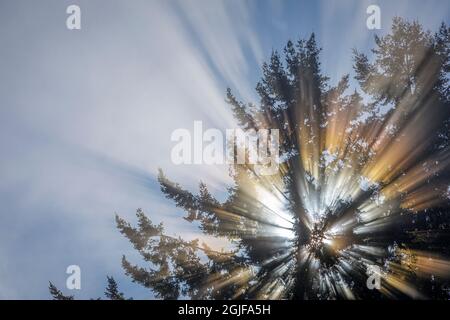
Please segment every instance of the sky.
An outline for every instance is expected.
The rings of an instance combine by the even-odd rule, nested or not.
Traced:
[[[193,129],[194,120],[202,120],[205,128],[235,128],[236,124],[225,101],[226,88],[230,87],[240,100],[258,103],[254,88],[261,75],[261,67],[273,50],[281,51],[287,41],[307,37],[314,31],[323,50],[321,56],[322,68],[334,84],[343,74],[352,73],[351,49],[370,53],[374,35],[382,35],[389,31],[391,19],[395,16],[418,20],[428,29],[436,31],[442,21],[450,23],[450,3],[444,0],[414,1],[325,0],[321,1],[217,0],[146,1],[92,0],[0,0],[0,299],[49,299],[48,282],[51,281],[63,291],[83,299],[102,296],[108,275],[114,276],[125,295],[145,299],[153,298],[152,293],[134,284],[123,274],[120,263],[123,253],[138,263],[138,257],[129,243],[115,228],[114,213],[133,222],[136,208],[142,208],[155,223],[163,222],[168,232],[188,238],[200,236],[195,228],[183,220],[184,213],[163,197],[155,176],[161,167],[168,177],[195,192],[201,179],[220,199],[230,182],[226,165],[174,165],[171,161],[171,133],[178,128]],[[81,267],[81,290],[68,291],[65,287],[67,266],[74,264]],[[366,28],[367,6],[377,4],[381,10],[381,30],[370,30]],[[81,8],[81,30],[68,30],[66,8],[73,3]]]

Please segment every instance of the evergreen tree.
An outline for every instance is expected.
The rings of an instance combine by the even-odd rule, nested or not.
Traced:
[[[50,293],[54,300],[73,300],[74,298],[74,296],[67,296],[62,293],[59,289],[50,282],[49,283],[49,289]]]
[[[107,276],[107,286],[104,293],[105,297],[110,300],[126,300],[126,299],[123,293],[119,291],[118,285],[114,278],[112,277]],[[53,300],[74,300],[74,296],[73,295],[67,296],[69,295],[64,295],[57,287],[50,282],[49,285],[49,290]],[[97,298],[96,300],[101,300],[101,298]]]
[[[287,43],[281,56],[276,50],[262,68],[262,79],[255,87],[260,99],[258,106],[243,103],[227,89],[227,100],[241,128],[246,130],[278,129],[280,133],[280,164],[278,173],[271,176],[258,175],[253,164],[236,164],[231,166],[230,174],[234,182],[224,203],[215,199],[204,183],[200,183],[198,193],[193,193],[172,181],[160,170],[158,178],[163,194],[186,213],[185,221],[198,224],[203,234],[226,239],[233,249],[219,251],[198,240],[189,241],[167,235],[162,224],[154,224],[140,208],[137,212],[137,228],[116,215],[117,228],[132,244],[148,265],[144,267],[132,264],[124,255],[121,265],[132,280],[151,290],[157,298],[166,299],[280,299],[329,299],[430,297],[445,298],[449,272],[440,263],[447,264],[449,232],[449,202],[445,190],[450,183],[449,168],[450,158],[448,138],[449,114],[449,29],[444,23],[435,35],[423,30],[419,23],[394,18],[390,35],[375,37],[374,60],[356,50],[354,54],[354,68],[361,91],[349,92],[349,76],[345,74],[335,87],[321,71],[320,52],[313,34],[307,39]],[[371,266],[378,266],[384,280],[382,291],[371,290],[365,285]],[[108,277],[107,297],[123,297]],[[435,265],[426,259],[433,257]]]
[[[124,294],[121,292],[119,292],[118,286],[116,282],[113,277],[111,277],[107,276],[107,284],[108,282],[104,295],[110,300],[125,300]]]

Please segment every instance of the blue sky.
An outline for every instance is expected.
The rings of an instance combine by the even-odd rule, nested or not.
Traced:
[[[387,33],[393,15],[417,20],[434,32],[442,21],[450,22],[450,3],[446,1],[264,1],[212,0],[154,1],[0,0],[0,299],[49,299],[47,287],[49,279],[65,291],[66,266],[78,264],[82,271],[82,290],[70,293],[82,298],[98,297],[103,293],[107,275],[114,275],[125,293],[140,298],[152,298],[150,293],[130,283],[121,270],[120,261],[122,253],[137,258],[129,244],[115,229],[114,212],[133,221],[134,211],[140,207],[156,222],[164,222],[169,232],[191,239],[198,234],[179,217],[185,215],[161,195],[155,177],[158,167],[163,168],[169,177],[194,190],[201,178],[219,197],[230,182],[224,166],[175,166],[170,162],[171,132],[178,128],[192,129],[194,120],[203,120],[205,127],[232,128],[236,125],[224,101],[226,87],[230,86],[241,99],[257,101],[254,88],[260,76],[260,66],[274,48],[281,51],[287,40],[306,37],[314,31],[322,48],[323,70],[334,82],[345,73],[351,73],[351,50],[355,48],[367,52],[373,42],[373,35]],[[79,4],[82,14],[82,30],[70,31],[65,27],[66,9],[69,4]],[[366,7],[377,3],[381,9],[382,30],[366,29]]]

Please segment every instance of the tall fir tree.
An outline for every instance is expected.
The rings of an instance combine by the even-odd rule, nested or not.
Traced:
[[[444,23],[436,34],[425,31],[419,23],[394,18],[391,33],[383,37],[375,37],[374,62],[365,54],[354,51],[354,68],[360,91],[350,91],[350,77],[346,75],[333,87],[322,71],[319,56],[321,51],[313,34],[307,39],[287,43],[282,56],[275,50],[262,68],[262,79],[255,87],[260,99],[258,106],[242,103],[228,88],[226,98],[237,121],[243,130],[278,129],[280,134],[280,162],[277,174],[269,176],[258,175],[253,164],[233,164],[229,170],[235,184],[227,190],[227,198],[223,203],[214,198],[204,183],[200,183],[198,193],[193,193],[172,181],[160,170],[158,178],[163,194],[186,213],[185,221],[198,224],[202,234],[226,239],[231,246],[230,250],[215,250],[200,240],[189,241],[167,235],[162,224],[154,224],[139,208],[136,227],[116,215],[117,228],[131,243],[147,264],[143,267],[133,264],[123,255],[122,266],[132,281],[148,288],[160,299],[279,299],[284,298],[301,299],[421,298],[426,297],[445,298],[448,285],[449,200],[446,196],[446,187],[450,184],[449,169],[450,157],[448,137],[449,117],[449,29]],[[382,290],[371,290],[365,285],[372,266],[376,266],[384,280]],[[109,282],[106,297],[124,298],[114,285]],[[56,298],[61,294],[54,287],[51,294]]]

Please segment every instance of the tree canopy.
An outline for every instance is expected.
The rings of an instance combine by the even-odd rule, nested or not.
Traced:
[[[140,267],[123,255],[122,265],[125,272],[133,281],[151,290],[157,299],[277,299],[448,298],[450,270],[449,251],[450,166],[449,137],[450,112],[449,77],[450,28],[443,24],[435,35],[423,29],[419,22],[394,18],[390,33],[382,37],[375,37],[375,45],[370,56],[355,50],[353,56],[356,88],[350,86],[350,75],[345,75],[333,86],[321,69],[320,50],[313,33],[309,38],[287,43],[282,54],[275,50],[262,68],[262,78],[255,87],[260,99],[258,104],[241,102],[228,88],[226,96],[232,111],[242,129],[279,129],[281,162],[277,174],[268,176],[257,175],[252,164],[233,164],[229,170],[235,184],[227,190],[227,199],[221,203],[212,195],[205,183],[200,183],[197,194],[170,180],[160,169],[158,180],[163,194],[185,213],[185,223],[197,223],[201,232],[208,236],[219,237],[229,244],[228,249],[214,249],[204,240],[188,241],[166,234],[163,224],[156,224],[139,208],[136,227],[116,215],[117,227],[139,253],[146,264]],[[374,265],[382,279],[380,290],[370,290],[365,283]],[[109,277],[106,298],[124,299],[113,279]],[[51,284],[50,291],[54,299],[63,298],[62,293]]]

